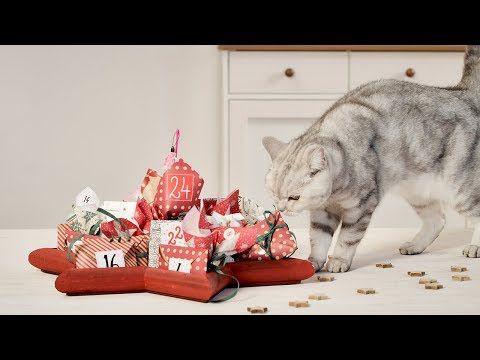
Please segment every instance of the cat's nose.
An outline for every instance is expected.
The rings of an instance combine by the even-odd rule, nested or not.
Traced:
[[[287,202],[284,200],[282,200],[277,203],[277,210],[281,211],[285,211],[286,210]]]

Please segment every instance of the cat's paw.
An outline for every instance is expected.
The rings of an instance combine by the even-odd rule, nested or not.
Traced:
[[[316,272],[320,271],[323,267],[325,263],[325,259],[320,259],[312,256],[307,259],[311,262]]]
[[[326,270],[333,273],[345,272],[349,270],[351,263],[346,260],[342,258],[335,257],[331,257],[328,261],[326,265]]]
[[[465,257],[476,258],[480,258],[480,246],[476,245],[468,245],[464,248],[463,252],[463,254]]]
[[[421,247],[416,244],[413,242],[407,242],[400,246],[399,251],[402,255],[413,255],[422,253],[425,249],[424,247]]]

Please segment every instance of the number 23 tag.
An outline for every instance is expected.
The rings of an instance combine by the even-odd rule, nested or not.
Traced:
[[[125,263],[123,251],[119,249],[120,250],[100,251],[95,253],[97,268],[102,268],[121,267],[125,267]]]

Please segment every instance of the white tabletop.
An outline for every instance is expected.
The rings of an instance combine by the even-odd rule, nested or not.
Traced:
[[[415,233],[415,229],[377,228],[369,230],[365,239],[360,245],[351,270],[347,273],[335,274],[334,282],[316,282],[313,277],[297,285],[241,288],[236,297],[224,303],[201,303],[148,293],[84,296],[70,296],[57,292],[54,286],[55,276],[43,273],[29,264],[27,259],[30,251],[44,247],[55,247],[55,230],[0,230],[0,314],[213,314],[248,314],[246,308],[250,306],[266,306],[270,314],[480,314],[480,259],[470,259],[462,257],[461,250],[470,241],[471,230],[448,230],[440,235],[436,242],[421,255],[411,256],[400,255],[397,250],[400,244],[411,239]],[[418,278],[408,277],[407,271],[425,271],[428,277],[434,278],[444,285],[444,290],[426,290],[423,285],[418,285]],[[326,293],[331,299],[320,301],[311,300],[309,308],[294,308],[287,306],[290,300],[306,300],[311,293]],[[449,267],[454,265],[466,266],[469,271],[463,274],[471,277],[471,281],[459,282],[451,280],[452,273]],[[296,231],[300,243],[296,257],[305,258],[308,252],[306,231]],[[371,287],[376,289],[377,294],[371,295],[356,294],[356,288]],[[391,262],[395,268],[383,269],[374,267],[376,262]]]

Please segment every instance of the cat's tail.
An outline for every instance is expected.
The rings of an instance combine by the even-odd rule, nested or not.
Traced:
[[[464,59],[464,66],[463,75],[461,80],[459,84],[461,88],[462,87],[472,89],[476,89],[480,90],[480,45],[470,45],[466,47]]]

